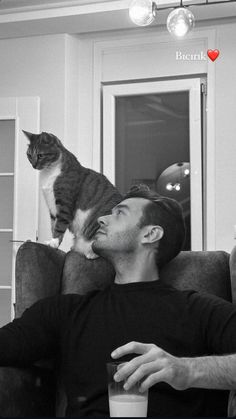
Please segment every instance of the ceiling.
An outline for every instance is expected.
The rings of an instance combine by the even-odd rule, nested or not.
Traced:
[[[64,33],[79,34],[97,31],[137,28],[130,20],[128,16],[128,9],[130,0],[43,0],[0,0],[0,38],[7,38],[47,34]],[[236,3],[212,5],[204,7],[198,7],[194,6],[191,8],[196,18],[197,24],[202,21],[211,19],[232,18],[236,18]],[[158,13],[158,17],[153,25],[160,25],[165,24],[168,12],[163,10]],[[179,1],[173,0],[157,0],[158,7],[175,6],[179,4]],[[184,0],[183,4],[191,4],[191,0]],[[194,0],[195,4],[203,0]]]
[[[46,0],[0,0],[0,10],[16,9],[21,8],[28,8],[33,9],[37,6],[42,9],[46,7],[58,7],[65,6],[82,4],[89,3],[98,3],[101,1],[99,0],[79,0]]]

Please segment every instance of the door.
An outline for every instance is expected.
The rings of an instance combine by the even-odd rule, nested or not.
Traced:
[[[103,87],[103,172],[116,187],[124,194],[133,184],[144,183],[159,193],[176,199],[182,204],[187,232],[184,250],[203,250],[203,225],[202,218],[203,214],[202,199],[202,151],[201,116],[201,79],[192,79],[107,85]]]
[[[14,316],[15,288],[15,258],[17,250],[22,242],[26,240],[30,240],[35,241],[37,237],[38,221],[38,173],[32,169],[26,157],[27,141],[21,130],[23,129],[34,132],[38,132],[39,128],[39,98],[25,97],[23,98],[0,98],[0,194],[1,198],[0,203],[0,312],[0,326],[10,321]]]

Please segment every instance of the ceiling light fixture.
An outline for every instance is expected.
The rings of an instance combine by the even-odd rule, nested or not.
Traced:
[[[190,6],[207,6],[217,4],[231,3],[236,2],[236,0],[226,0],[212,1],[206,0],[201,3],[188,3],[188,5],[183,5],[183,0],[180,0],[179,6],[173,8],[172,6],[164,7],[158,7],[156,2],[149,0],[132,0],[129,9],[129,14],[130,18],[136,25],[141,26],[146,26],[151,24],[154,20],[158,11],[164,10],[168,10],[173,9],[168,16],[167,21],[167,28],[170,33],[176,38],[180,38],[184,37],[187,33],[193,29],[195,21],[194,15],[189,9]]]
[[[133,0],[129,9],[129,14],[130,18],[136,25],[141,26],[145,26],[150,24],[154,21],[155,15],[155,3],[152,2],[152,0]]]
[[[180,7],[176,8],[169,13],[167,20],[167,28],[171,35],[175,35],[174,36],[179,38],[185,36],[189,31],[193,29],[195,21],[194,15],[193,14],[190,10],[185,7],[182,6],[182,0],[180,6]]]

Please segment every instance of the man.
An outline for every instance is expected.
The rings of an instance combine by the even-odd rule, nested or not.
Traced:
[[[202,296],[193,291],[179,291],[164,285],[158,279],[158,268],[176,256],[181,248],[184,237],[184,225],[181,208],[177,202],[138,187],[128,194],[122,202],[112,210],[112,214],[99,218],[99,227],[93,246],[94,251],[107,259],[113,264],[116,274],[114,283],[103,291],[94,291],[85,296],[67,295],[44,299],[35,304],[18,319],[0,329],[0,365],[30,365],[41,358],[57,356],[68,399],[67,416],[89,416],[108,415],[108,404],[106,374],[106,363],[113,358],[128,361],[114,378],[118,381],[125,379],[126,389],[138,380],[142,379],[141,392],[149,387],[149,416],[226,416],[228,392],[222,390],[236,389],[236,310],[233,305],[213,296]]]

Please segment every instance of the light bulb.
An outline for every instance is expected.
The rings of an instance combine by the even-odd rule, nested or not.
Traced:
[[[154,21],[155,13],[153,9],[153,5],[152,0],[133,0],[129,8],[129,15],[131,20],[137,25],[141,26],[145,26],[150,24]]]
[[[170,191],[174,190],[173,189],[173,184],[169,182],[166,186],[166,189]]]
[[[167,19],[167,28],[170,33],[176,37],[180,38],[186,35],[194,26],[194,21],[195,21],[193,13],[191,11],[184,7],[179,7],[175,9],[169,14],[169,15]]]

